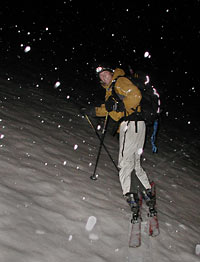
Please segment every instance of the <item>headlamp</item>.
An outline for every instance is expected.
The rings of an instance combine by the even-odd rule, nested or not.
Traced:
[[[96,73],[98,74],[103,71],[104,71],[104,68],[100,66],[96,68]]]

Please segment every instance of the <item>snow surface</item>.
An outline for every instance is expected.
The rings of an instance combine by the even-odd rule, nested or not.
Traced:
[[[147,233],[146,208],[143,204],[142,243],[140,248],[128,248],[128,239],[130,215],[130,210],[123,197],[116,170],[103,149],[97,170],[99,177],[97,181],[93,181],[89,178],[93,173],[94,167],[99,146],[99,141],[86,119],[79,114],[78,107],[69,99],[60,98],[39,88],[33,88],[0,78],[0,163],[1,167],[0,184],[0,262],[93,262],[121,262],[125,261],[138,262],[170,262],[196,262],[200,260],[199,256],[195,255],[195,246],[200,243],[200,204],[199,137],[183,137],[181,128],[174,132],[176,126],[165,124],[161,125],[158,142],[159,154],[151,154],[151,146],[147,142],[143,155],[143,166],[157,186],[157,206],[159,214],[160,234],[157,238],[150,238]],[[112,157],[117,161],[118,151],[118,141],[107,132],[105,142]]]

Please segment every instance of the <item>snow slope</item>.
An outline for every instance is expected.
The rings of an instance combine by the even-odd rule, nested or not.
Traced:
[[[146,207],[143,205],[142,246],[137,249],[128,249],[128,238],[130,214],[130,210],[123,198],[116,170],[103,149],[98,167],[99,180],[95,181],[88,179],[93,172],[99,145],[99,141],[85,118],[79,115],[78,107],[70,99],[60,98],[38,88],[32,88],[25,84],[18,85],[13,81],[0,79],[0,131],[1,135],[0,146],[0,164],[1,168],[0,183],[0,262],[106,262],[123,262],[127,261],[136,262],[167,262],[171,261],[196,262],[200,259],[195,253],[195,247],[200,241],[200,213],[199,206],[200,198],[199,189],[200,185],[199,158],[199,137],[180,136],[182,130],[176,129],[177,133],[165,122],[161,128],[159,138],[159,153],[153,156],[149,143],[146,143],[146,148],[143,155],[143,166],[157,185],[157,202],[160,226],[160,235],[156,238],[150,238],[147,234]],[[108,133],[105,142],[112,157],[117,161],[118,141]]]

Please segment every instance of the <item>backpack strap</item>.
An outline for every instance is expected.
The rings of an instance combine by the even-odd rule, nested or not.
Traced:
[[[117,78],[113,80],[110,87],[112,90],[112,95],[116,101],[121,102],[121,100],[119,96],[117,94],[115,90],[115,84],[120,77],[121,77],[123,76],[118,76]],[[127,118],[126,117],[126,110],[124,107],[124,115],[123,119]]]
[[[120,101],[120,99],[115,90],[115,84],[117,81],[121,76],[118,76],[117,78],[113,80],[110,87],[112,90],[112,94],[116,101]]]

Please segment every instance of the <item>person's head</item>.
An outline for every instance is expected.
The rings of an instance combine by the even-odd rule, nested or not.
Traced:
[[[100,73],[99,76],[100,80],[103,84],[108,85],[111,83],[113,75],[113,73],[109,71],[104,71]]]
[[[96,68],[96,74],[100,80],[103,84],[104,85],[109,85],[111,83],[113,75],[114,70],[107,66],[100,66]]]

